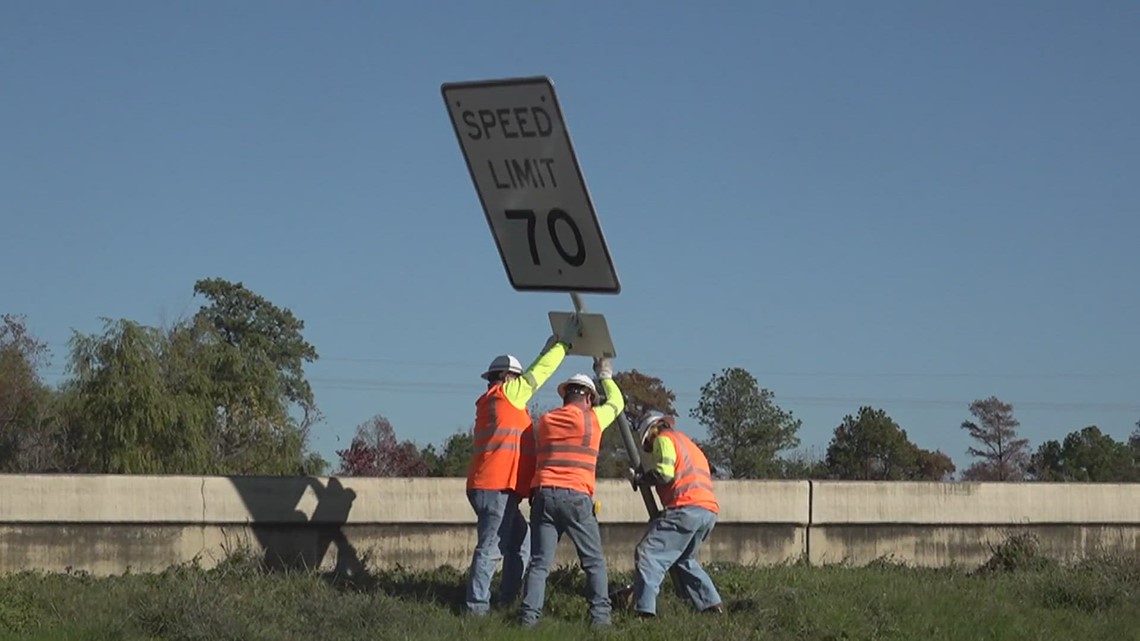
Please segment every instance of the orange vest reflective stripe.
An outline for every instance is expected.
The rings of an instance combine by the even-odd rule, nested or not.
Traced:
[[[597,426],[597,418],[593,409],[586,411],[576,405],[567,405],[543,414],[536,427],[536,455],[535,472],[532,487],[556,487],[576,490],[592,496],[595,488],[595,473],[602,432]]]
[[[719,514],[719,506],[713,490],[713,483],[707,459],[701,450],[685,434],[671,430],[663,430],[660,435],[671,440],[676,453],[675,469],[673,481],[666,486],[658,486],[657,491],[664,507],[669,508],[688,506],[698,506]]]
[[[521,439],[533,422],[526,408],[520,410],[510,403],[503,392],[502,385],[498,383],[476,400],[476,417],[473,433],[473,453],[467,477],[467,489],[510,490],[525,494],[527,490],[519,487],[519,465],[523,455]]]

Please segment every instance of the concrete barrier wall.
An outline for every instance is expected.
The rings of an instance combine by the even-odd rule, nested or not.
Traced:
[[[914,565],[933,567],[957,566],[976,567],[993,555],[993,548],[1013,534],[1027,532],[1036,535],[1042,553],[1065,562],[1100,554],[1140,556],[1140,484],[867,482],[813,481],[808,558],[812,564],[847,563],[862,565],[881,558],[892,558]]]
[[[154,571],[195,559],[208,568],[238,549],[251,550],[273,565],[301,565],[352,572],[368,566],[401,566],[420,569],[448,565],[465,569],[475,543],[474,520],[461,479],[405,479],[60,475],[0,475],[0,572],[78,569],[102,575],[134,571]],[[702,560],[771,565],[806,558],[817,564],[844,562],[862,565],[883,556],[927,566],[980,564],[1009,532],[1028,529],[1038,534],[1047,553],[1065,560],[1098,552],[1140,555],[1140,485],[870,483],[786,481],[721,481],[716,484],[722,508],[717,527],[702,555]],[[617,571],[631,568],[634,547],[645,529],[646,512],[639,496],[623,481],[599,481],[597,494],[607,563]],[[556,564],[571,564],[576,558],[571,543],[561,541]]]

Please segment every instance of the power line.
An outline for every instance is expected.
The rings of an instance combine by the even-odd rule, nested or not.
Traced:
[[[1128,372],[937,372],[921,371],[897,372],[806,370],[748,370],[754,377],[858,378],[988,378],[1011,379],[1140,379],[1140,371]],[[358,357],[321,355],[316,362],[318,366],[323,362],[341,363],[382,364],[431,369],[452,369],[470,371],[481,371],[487,364],[459,361],[437,361],[374,356]],[[654,374],[663,372],[711,374],[720,372],[725,367],[672,366],[651,364],[647,366],[635,366],[638,371],[649,374]],[[58,372],[44,372],[53,375],[63,375]]]
[[[334,379],[310,378],[313,388],[338,391],[394,392],[420,394],[470,396],[481,389],[478,385],[344,378]],[[890,398],[777,395],[776,400],[780,403],[794,403],[801,406],[840,407],[855,407],[865,405],[888,407],[904,407],[934,409],[966,409],[972,400],[913,398]],[[1067,411],[1107,411],[1140,414],[1140,403],[1115,402],[1039,401],[1010,401],[1016,409]],[[688,393],[675,393],[676,401],[695,402],[700,395]]]
[[[481,386],[477,382],[467,383],[435,382],[400,379],[387,379],[344,377],[310,377],[309,382],[315,390],[370,392],[384,392],[419,395],[469,396],[478,392]],[[776,395],[777,402],[809,407],[856,407],[867,405],[882,407],[924,409],[962,409],[968,407],[972,400],[936,398],[894,398],[818,395]],[[1140,403],[1112,401],[1103,402],[1010,400],[1016,409],[1023,410],[1080,411],[1096,411],[1140,414]],[[700,397],[698,393],[674,392],[676,401],[684,403],[695,403]]]
[[[1140,372],[1003,372],[883,372],[855,371],[849,372],[827,371],[748,370],[753,376],[790,377],[879,378],[1016,378],[1039,379],[1092,378],[1140,378]],[[319,361],[387,364],[414,367],[449,369],[480,370],[487,364],[477,364],[469,362],[412,360],[380,357],[331,357],[321,356]],[[719,373],[724,367],[682,367],[663,365],[659,366],[651,365],[646,367],[636,366],[637,370],[644,373],[674,372],[679,373]]]

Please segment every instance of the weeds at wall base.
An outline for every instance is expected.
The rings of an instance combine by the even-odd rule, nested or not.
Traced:
[[[557,567],[551,574],[543,623],[530,635],[514,627],[514,606],[496,609],[488,619],[474,620],[460,614],[464,591],[464,571],[446,566],[427,571],[367,568],[350,576],[269,561],[252,548],[236,548],[210,568],[198,560],[154,573],[102,578],[78,571],[55,574],[23,573],[0,577],[0,639],[105,641],[238,639],[251,641],[505,638],[538,640],[589,638],[584,573],[576,564]],[[684,638],[688,640],[750,638],[797,640],[918,639],[1126,639],[1140,627],[1140,562],[1103,556],[1069,564],[1041,561],[1041,549],[1030,539],[1010,539],[995,545],[984,571],[915,568],[887,555],[863,568],[839,566],[811,567],[798,562],[763,567],[717,563],[706,566],[725,600],[727,614],[716,617],[698,615],[665,584],[658,600],[658,619],[644,623],[621,611],[615,613],[615,627],[622,639]],[[629,583],[628,572],[610,575],[612,585]]]

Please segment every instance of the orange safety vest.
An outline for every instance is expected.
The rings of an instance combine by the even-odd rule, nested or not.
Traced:
[[[576,405],[566,405],[542,415],[536,427],[536,462],[532,487],[554,487],[572,489],[593,496],[595,488],[595,473],[602,432],[597,426],[597,416],[593,409],[586,411]]]
[[[676,454],[674,477],[670,484],[656,487],[664,507],[669,508],[688,506],[698,506],[719,514],[719,506],[713,491],[713,483],[707,458],[696,444],[683,433],[670,430],[660,431],[660,436],[668,438],[672,441]]]
[[[510,490],[525,495],[527,486],[520,486],[519,467],[525,453],[522,439],[524,432],[529,432],[533,422],[527,409],[518,409],[507,400],[501,384],[496,384],[476,400],[476,416],[473,433],[473,453],[467,477],[467,489]]]
[[[529,495],[536,468],[535,430],[532,424],[524,430],[520,440],[521,452],[515,489],[515,493],[524,497]]]

